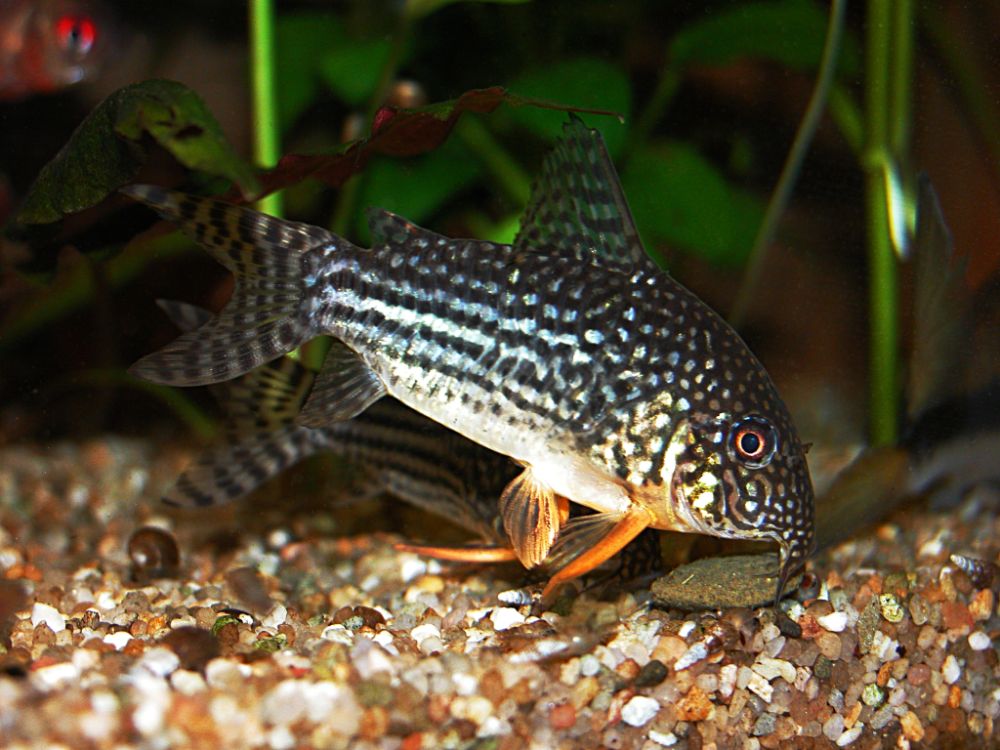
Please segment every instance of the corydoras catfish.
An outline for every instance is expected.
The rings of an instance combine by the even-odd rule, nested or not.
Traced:
[[[352,417],[387,394],[525,468],[500,494],[500,512],[517,557],[530,568],[545,560],[561,529],[557,495],[595,510],[586,551],[551,577],[543,594],[606,561],[648,527],[778,543],[780,551],[779,597],[790,572],[804,562],[814,547],[814,497],[802,445],[771,379],[734,330],[692,293],[659,269],[644,252],[617,176],[600,134],[573,117],[537,178],[520,232],[513,245],[445,238],[380,209],[368,212],[374,247],[363,249],[319,227],[277,219],[217,200],[199,198],[151,186],[130,186],[124,191],[180,225],[237,276],[233,297],[216,319],[136,363],[133,373],[158,383],[197,386],[235,378],[323,333],[336,339],[298,420],[313,427]]]

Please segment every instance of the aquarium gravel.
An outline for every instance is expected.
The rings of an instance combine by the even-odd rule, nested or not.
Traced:
[[[337,537],[291,516],[284,526],[213,536],[196,514],[168,514],[156,500],[186,458],[183,450],[122,439],[40,448],[6,448],[0,456],[0,745],[6,748],[386,748],[563,748],[990,747],[999,744],[995,724],[1000,713],[1000,630],[995,585],[1000,536],[997,498],[983,491],[951,513],[931,513],[917,506],[814,560],[797,594],[776,613],[772,608],[693,612],[652,607],[647,589],[600,601],[588,595],[558,600],[553,611],[534,612],[511,568],[449,568],[394,549],[388,532]]]

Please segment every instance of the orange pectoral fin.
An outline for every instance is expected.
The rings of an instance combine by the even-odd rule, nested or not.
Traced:
[[[512,549],[508,548],[487,546],[477,547],[445,547],[414,545],[403,543],[393,544],[395,550],[413,553],[431,558],[448,561],[470,563],[499,563],[517,560],[517,556]]]
[[[514,551],[524,566],[530,569],[540,564],[547,556],[558,535],[561,524],[560,505],[551,489],[536,478],[530,468],[526,469],[506,486],[499,500],[499,512]],[[564,508],[568,511],[568,502]]]
[[[542,599],[546,600],[557,587],[564,583],[587,573],[611,558],[620,551],[650,525],[653,519],[649,512],[639,505],[632,509],[603,537],[592,547],[573,559],[551,577],[542,592]]]

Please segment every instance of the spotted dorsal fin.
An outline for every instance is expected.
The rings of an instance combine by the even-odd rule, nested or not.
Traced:
[[[628,268],[643,261],[646,257],[616,171],[599,132],[586,126],[579,118],[571,115],[561,139],[545,159],[541,174],[537,178],[514,246],[528,250],[573,255],[579,258]]]
[[[425,229],[390,211],[381,208],[369,207],[366,212],[369,229],[372,236],[372,241],[374,246],[395,245],[410,245],[418,240],[422,240],[426,243],[446,243],[455,241],[429,230]]]

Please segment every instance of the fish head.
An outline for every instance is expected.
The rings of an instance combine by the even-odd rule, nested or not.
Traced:
[[[52,92],[93,77],[109,56],[112,35],[110,14],[103,4],[94,0],[45,0],[35,3],[23,3],[22,18],[7,20],[19,28],[21,36],[8,76],[17,80],[9,80],[0,95],[4,98],[17,98],[31,94]]]
[[[674,469],[668,486],[673,517],[694,531],[724,538],[774,541],[780,548],[779,595],[792,572],[802,565],[814,549],[814,495],[803,449],[783,408],[769,412],[754,408],[738,413],[703,414],[692,413],[681,422],[671,441]]]

